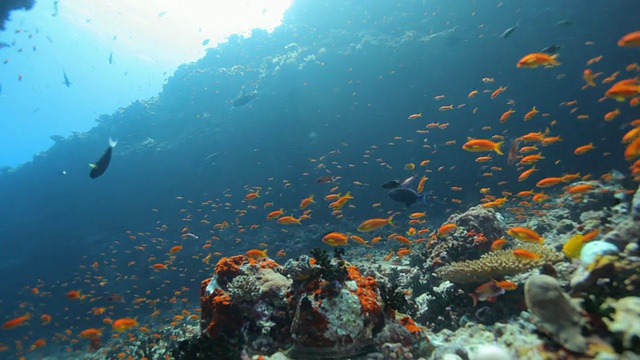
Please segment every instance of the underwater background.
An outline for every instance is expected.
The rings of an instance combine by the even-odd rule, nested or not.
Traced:
[[[295,0],[286,12],[282,24],[271,33],[257,29],[249,36],[232,36],[194,62],[182,65],[167,77],[159,95],[140,99],[112,113],[96,116],[92,129],[53,137],[53,145],[22,164],[4,168],[0,176],[0,317],[3,321],[29,313],[33,316],[28,325],[0,331],[3,358],[58,356],[62,358],[87,352],[87,343],[70,341],[84,328],[105,328],[102,346],[108,343],[110,328],[94,310],[103,306],[111,319],[133,318],[153,331],[170,323],[183,309],[192,315],[201,304],[201,281],[210,277],[218,259],[264,248],[280,265],[318,247],[333,251],[322,239],[330,231],[355,234],[359,223],[371,218],[386,218],[398,211],[394,232],[404,233],[411,227],[405,220],[410,213],[426,212],[425,228],[437,229],[447,219],[481,203],[484,187],[491,194],[517,203],[516,192],[535,189],[538,179],[576,173],[594,180],[615,170],[625,173],[622,188],[635,191],[620,138],[631,129],[628,123],[640,117],[639,109],[603,96],[609,86],[601,81],[619,70],[618,80],[635,77],[639,68],[624,69],[639,61],[640,49],[619,47],[617,41],[640,25],[640,1],[518,1],[321,1]],[[527,133],[546,131],[562,140],[537,149],[542,155],[531,178],[518,182],[522,167],[506,161],[511,141]],[[391,180],[403,180],[415,173],[427,176],[424,199],[408,207],[391,199],[382,185]],[[367,247],[352,243],[345,247],[348,261],[377,262],[400,245],[385,237],[393,231],[388,229],[380,243]],[[504,156],[493,153],[487,162],[477,162],[478,155],[461,148],[471,138],[489,138],[502,136]],[[559,67],[516,68],[519,58],[557,44]],[[304,216],[299,201],[315,194],[310,215],[299,224],[285,225],[264,218],[270,211],[284,209],[285,215]],[[88,164],[97,162],[111,139],[118,139],[108,168],[102,176],[91,180]],[[323,198],[335,187],[334,193],[349,193],[354,197],[337,214]],[[79,106],[91,108],[90,97],[110,96],[97,85]],[[582,88],[587,67],[597,74],[595,87]],[[11,92],[4,79],[16,75],[0,70],[3,93]],[[3,141],[2,156],[9,159],[14,143]],[[576,148],[591,143],[595,148],[581,155],[573,154]],[[541,112],[527,122],[522,119],[534,106]],[[47,339],[47,345],[28,351],[36,339]],[[602,119],[617,108],[622,112],[610,122]],[[506,122],[498,121],[509,108],[516,111]],[[547,195],[560,197],[561,188],[544,190]],[[81,299],[71,300],[67,293],[78,289]],[[51,315],[50,324],[42,325],[41,314]],[[7,128],[16,120],[0,115]],[[151,266],[156,263],[169,265],[163,272]],[[501,86],[507,88],[492,99],[490,95]],[[507,218],[518,214],[496,208]],[[326,176],[335,178],[324,183],[316,180]]]

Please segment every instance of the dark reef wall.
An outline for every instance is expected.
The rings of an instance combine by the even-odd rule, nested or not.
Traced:
[[[35,4],[35,0],[2,0],[0,3],[0,30],[4,30],[4,26],[6,21],[10,18],[10,13],[12,10],[21,9],[30,10],[33,6]]]

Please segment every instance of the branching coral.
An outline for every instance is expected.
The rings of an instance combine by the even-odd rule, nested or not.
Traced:
[[[480,259],[457,262],[447,265],[436,270],[435,274],[439,277],[457,283],[479,283],[490,280],[518,274],[540,266],[546,263],[554,263],[562,260],[563,255],[551,248],[535,244],[530,244],[522,243],[518,247],[541,255],[538,259],[532,260],[520,258],[514,255],[512,250],[500,250],[487,253],[482,255]]]

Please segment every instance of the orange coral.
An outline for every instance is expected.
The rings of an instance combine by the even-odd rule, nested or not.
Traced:
[[[422,332],[422,329],[414,322],[412,318],[406,315],[399,320],[399,321],[409,332],[413,334],[420,333]]]
[[[271,259],[267,258],[262,258],[259,264],[262,269],[272,269],[282,267],[278,263]]]
[[[356,266],[351,266],[347,268],[349,278],[355,281],[358,287],[356,294],[360,300],[361,304],[361,309],[363,313],[368,313],[377,314],[381,312],[380,306],[377,300],[378,295],[377,292],[377,284],[375,279],[370,276],[364,277],[363,278]]]
[[[226,286],[228,282],[239,274],[240,268],[243,264],[247,263],[250,265],[256,265],[258,262],[254,259],[247,257],[243,255],[238,255],[236,256],[228,257],[224,257],[219,260],[216,266],[216,273],[218,278],[218,282],[222,287]]]

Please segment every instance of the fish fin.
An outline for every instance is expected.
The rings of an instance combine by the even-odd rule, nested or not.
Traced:
[[[87,164],[92,168],[96,168],[98,166],[95,164],[89,163],[91,164]]]
[[[116,146],[118,142],[118,139],[114,140],[110,138],[109,139],[109,146],[112,148]]]
[[[468,294],[473,300],[473,306],[476,307],[478,302],[478,295],[475,293],[470,293]]]
[[[424,205],[428,205],[426,201],[426,192],[424,192],[420,197],[422,202]]]
[[[491,297],[487,298],[487,301],[490,302],[495,302],[497,301],[497,297],[493,296],[495,297]]]
[[[494,148],[494,151],[500,155],[504,155],[500,148],[501,146],[504,142],[505,141],[503,141],[496,143],[496,144]]]

